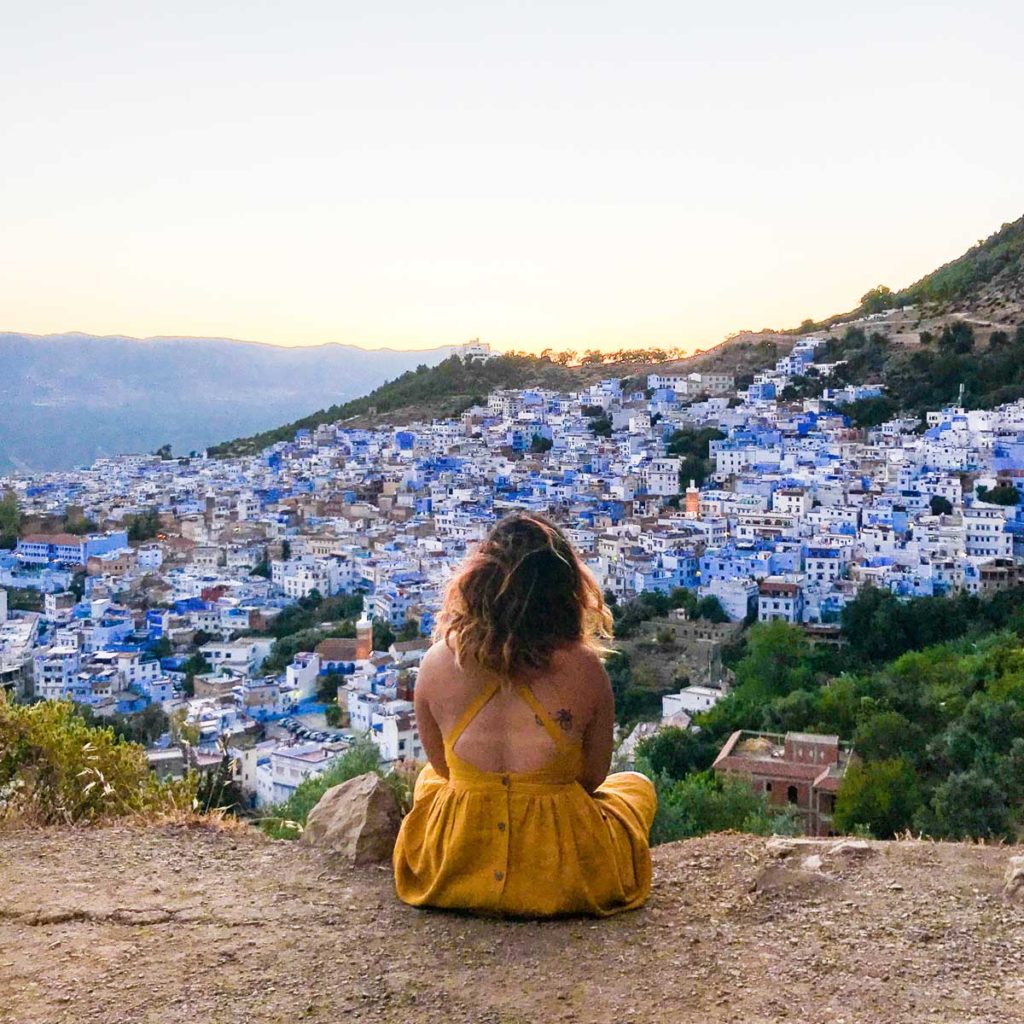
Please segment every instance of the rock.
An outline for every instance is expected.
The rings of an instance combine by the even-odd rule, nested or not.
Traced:
[[[830,845],[828,855],[834,857],[841,857],[839,856],[858,858],[873,854],[875,850],[871,843],[861,840],[847,838]]]
[[[770,856],[780,859],[783,859],[789,856],[799,848],[798,842],[793,838],[770,838],[765,845],[766,850]]]
[[[1012,899],[1024,900],[1024,856],[1019,855],[1010,858],[1004,877],[1004,895]]]
[[[328,789],[309,815],[300,842],[339,856],[351,864],[366,864],[386,861],[391,857],[402,816],[394,793],[378,774],[370,772]]]

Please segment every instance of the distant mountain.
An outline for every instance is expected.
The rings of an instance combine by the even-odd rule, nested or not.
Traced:
[[[151,451],[169,442],[175,454],[199,450],[228,436],[260,431],[320,408],[361,395],[419,365],[434,365],[452,353],[449,347],[422,351],[370,350],[344,345],[285,347],[227,339],[162,337],[145,339],[68,334],[43,336],[0,332],[0,472],[16,469],[44,471],[88,463],[98,456],[128,451]]]

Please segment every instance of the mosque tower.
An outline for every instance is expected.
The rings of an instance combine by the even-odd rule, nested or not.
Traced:
[[[356,660],[366,660],[371,657],[373,648],[372,639],[373,629],[371,620],[364,610],[356,625]]]
[[[700,492],[692,478],[689,486],[685,492],[685,517],[689,519],[700,519]]]

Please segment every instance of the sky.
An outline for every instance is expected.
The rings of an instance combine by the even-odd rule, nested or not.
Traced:
[[[738,329],[787,326],[851,308],[872,285],[906,285],[1024,212],[1024,4],[1017,2],[779,2],[411,0],[263,2],[0,0],[0,331],[236,337],[282,344],[343,343],[416,349],[479,338],[501,348],[707,347]]]

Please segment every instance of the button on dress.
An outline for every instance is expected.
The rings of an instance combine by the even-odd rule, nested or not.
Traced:
[[[450,778],[446,780],[427,764],[415,786],[413,807],[402,823],[393,858],[397,894],[406,904],[466,910],[506,916],[545,917],[566,914],[606,916],[641,906],[651,887],[651,863],[648,838],[656,807],[655,787],[642,775],[631,772],[610,775],[592,795],[577,782],[583,766],[582,745],[566,736],[526,686],[514,687],[555,742],[555,753],[546,767],[535,771],[512,773],[485,772],[460,759],[452,750],[468,724],[498,690],[498,681],[487,687],[468,707],[444,743]]]

